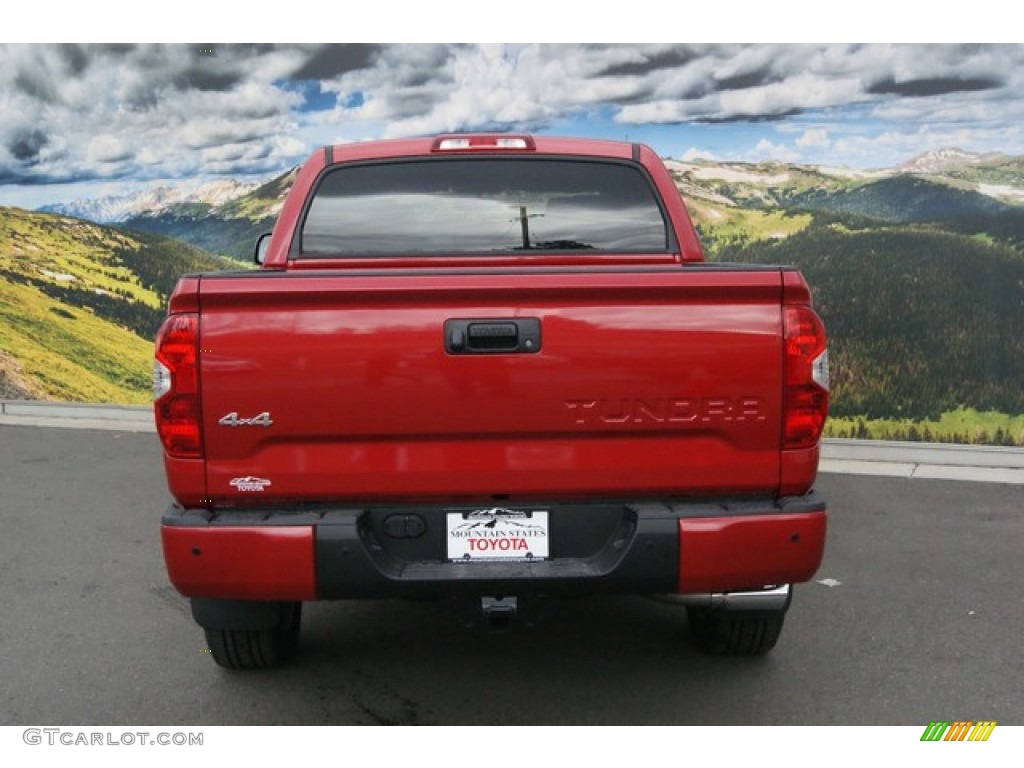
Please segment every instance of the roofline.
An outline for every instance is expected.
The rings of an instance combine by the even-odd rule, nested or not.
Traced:
[[[499,156],[504,155],[527,156],[535,154],[571,155],[631,160],[637,157],[637,143],[623,141],[556,136],[539,136],[523,133],[509,133],[500,135],[527,136],[534,142],[535,150],[522,149],[462,152],[457,150],[445,151],[443,155],[478,155]],[[493,132],[467,132],[455,134],[449,133],[409,138],[376,140],[333,145],[316,149],[315,154],[320,153],[331,159],[331,164],[374,159],[386,159],[404,157],[421,157],[438,156],[438,152],[432,150],[437,140],[443,137],[483,135],[497,135]]]

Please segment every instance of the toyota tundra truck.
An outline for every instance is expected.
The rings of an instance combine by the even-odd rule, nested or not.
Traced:
[[[810,580],[821,563],[826,535],[826,502],[813,490],[828,402],[828,360],[824,330],[802,276],[791,267],[707,263],[674,179],[654,151],[642,144],[526,135],[457,134],[330,146],[313,153],[301,168],[272,230],[256,247],[257,270],[197,274],[180,277],[155,343],[154,411],[172,503],[161,518],[162,549],[170,581],[187,598],[217,664],[236,670],[280,665],[294,655],[305,601],[394,598],[433,599],[470,623],[495,629],[529,621],[563,598],[614,593],[666,598],[684,607],[695,645],[712,653],[756,655],[775,646],[796,584]]]

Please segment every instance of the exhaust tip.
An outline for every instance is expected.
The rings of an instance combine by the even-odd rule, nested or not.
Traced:
[[[704,607],[718,610],[736,612],[777,611],[788,609],[792,598],[792,585],[769,585],[759,590],[737,592],[660,595],[656,599],[690,607]]]

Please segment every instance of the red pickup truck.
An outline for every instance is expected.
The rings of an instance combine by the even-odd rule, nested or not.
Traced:
[[[791,600],[791,584],[810,580],[823,558],[826,504],[813,490],[829,397],[825,333],[801,275],[792,268],[707,263],[673,179],[653,150],[639,144],[566,138],[472,134],[331,146],[312,154],[298,175],[272,232],[256,248],[261,270],[182,276],[154,348],[155,413],[173,503],[161,519],[163,551],[171,582],[190,602],[217,664],[236,669],[279,665],[296,650],[303,601],[400,597],[437,599],[458,608],[464,618],[493,629],[529,620],[553,599],[598,593],[670,596],[687,607],[689,628],[698,646],[713,653],[760,654],[774,647]]]

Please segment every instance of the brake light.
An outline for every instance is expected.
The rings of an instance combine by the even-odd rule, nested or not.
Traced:
[[[531,136],[518,135],[486,134],[474,135],[446,136],[436,138],[431,151],[513,150],[535,150],[535,142]]]
[[[812,448],[820,438],[828,412],[829,368],[825,331],[822,322],[810,307],[784,307],[785,380],[783,449]]]
[[[198,313],[171,314],[162,325],[156,337],[153,373],[154,411],[157,431],[168,455],[178,458],[202,458],[202,442],[198,382]]]

